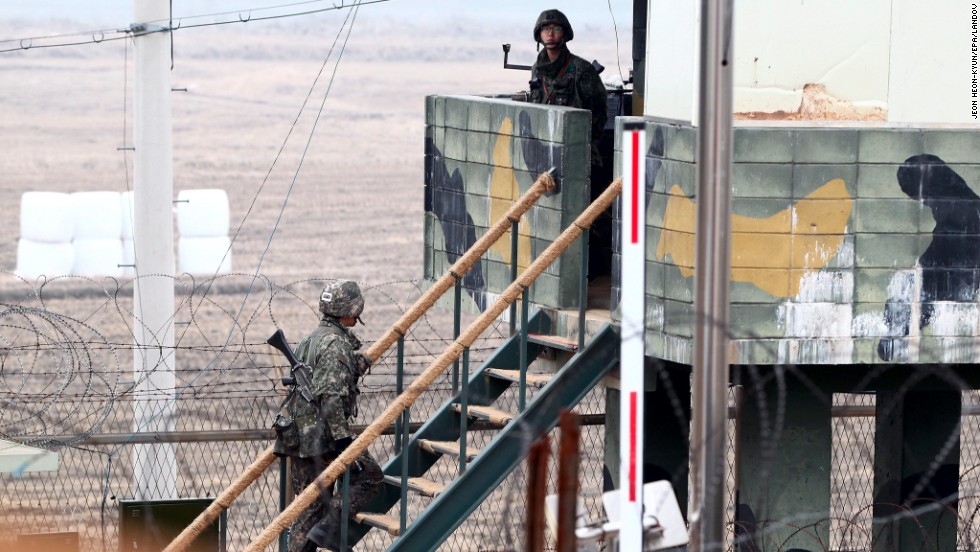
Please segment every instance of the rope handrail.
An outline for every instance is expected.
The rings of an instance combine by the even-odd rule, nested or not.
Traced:
[[[549,173],[543,173],[528,192],[523,195],[491,228],[450,267],[444,275],[432,285],[422,297],[392,325],[386,333],[369,347],[365,353],[373,362],[403,335],[407,334],[409,328],[425,312],[434,305],[436,301],[470,270],[475,263],[507,230],[511,229],[512,222],[519,220],[544,193],[554,189],[555,183]]]
[[[243,552],[260,552],[271,543],[327,488],[335,482],[367,447],[379,437],[384,428],[390,425],[404,410],[412,405],[426,388],[430,385],[482,334],[536,279],[549,266],[581,235],[621,192],[622,180],[616,178],[596,200],[579,215],[576,219],[522,274],[519,279],[508,286],[494,303],[487,308],[451,345],[424,370],[412,384],[387,407],[322,473],[245,548]]]
[[[374,363],[401,337],[405,335],[413,324],[447,291],[470,270],[477,260],[517,221],[547,192],[555,189],[555,183],[549,171],[541,174],[527,192],[523,194],[491,228],[452,265],[442,277],[438,280],[374,343],[363,353]],[[166,547],[163,552],[183,552],[191,545],[195,538],[220,516],[245,489],[261,476],[264,471],[277,459],[271,445],[237,478],[189,525]]]

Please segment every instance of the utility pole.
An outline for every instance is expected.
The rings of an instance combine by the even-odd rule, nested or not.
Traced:
[[[729,298],[728,293],[731,261],[730,228],[732,154],[733,70],[733,0],[702,0],[700,6],[700,73],[698,127],[699,146],[697,160],[698,181],[697,194],[698,199],[695,272],[695,322],[693,391],[692,450],[692,492],[690,508],[691,536],[690,551],[721,550],[724,545],[724,509],[727,407]]]
[[[170,18],[170,3],[157,0],[134,0],[134,24],[131,28],[135,41],[134,161],[134,226],[133,239],[135,251],[134,312],[134,432],[174,431],[175,390],[174,357],[174,242],[173,219],[171,69],[171,34],[165,22]],[[176,461],[174,444],[133,445],[134,497],[139,500],[176,498]]]

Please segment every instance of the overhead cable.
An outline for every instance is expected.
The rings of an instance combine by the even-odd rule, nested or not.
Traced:
[[[609,11],[612,20],[616,44],[616,58],[619,75],[621,80],[625,82],[625,78],[624,78],[621,64],[620,47],[620,40],[618,32],[618,27],[612,5],[612,0],[607,0]]]
[[[246,10],[177,17],[170,19],[133,23],[128,28],[116,29],[107,29],[8,39],[0,39],[0,54],[35,49],[89,45],[122,40],[134,34],[148,34],[239,23],[246,23],[304,16],[333,11],[346,10],[359,6],[388,2],[392,0],[339,0],[311,0],[304,2],[292,3]],[[267,13],[312,4],[330,4],[325,7],[278,13]]]

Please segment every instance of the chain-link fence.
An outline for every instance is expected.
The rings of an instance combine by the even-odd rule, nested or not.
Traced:
[[[171,446],[176,460],[172,481],[162,481],[180,497],[215,497],[270,444],[269,425],[284,393],[279,381],[285,362],[263,340],[280,327],[294,343],[314,326],[320,280],[282,285],[240,274],[200,283],[175,280],[179,298],[177,314],[175,419],[172,432],[156,435],[134,431],[133,405],[143,399],[136,390],[143,373],[132,371],[131,284],[107,289],[105,283],[73,278],[3,290],[0,317],[0,437],[58,452],[60,465],[58,471],[5,473],[0,498],[0,549],[22,534],[77,530],[83,551],[119,550],[120,501],[134,497],[134,464],[139,446]],[[829,550],[870,550],[874,542],[872,500],[875,429],[875,397],[870,394],[834,394],[830,537]],[[443,550],[523,550],[526,516],[526,469],[523,465],[510,475],[445,542]],[[601,519],[604,478],[606,391],[601,385],[590,392],[575,411],[588,416],[582,429],[581,490],[590,520]],[[980,433],[976,393],[964,393],[960,449],[958,549],[976,549],[977,473]],[[275,464],[232,505],[227,515],[227,549],[242,550],[279,511],[280,473]],[[408,383],[453,340],[452,313],[440,309],[427,314],[406,337],[405,362]],[[364,286],[368,304],[361,338],[370,343],[421,294],[416,282]],[[364,381],[357,424],[368,424],[395,398],[395,354],[389,350]],[[424,422],[455,392],[449,371],[411,407],[412,423]],[[471,363],[476,366],[503,342],[510,329],[502,322],[492,327],[471,349]],[[460,472],[457,460],[442,458],[426,477],[446,484]],[[382,550],[392,538],[376,529],[357,545],[358,550]],[[385,434],[370,449],[382,464],[393,455],[394,438]],[[432,499],[412,495],[407,513],[410,524]],[[729,491],[733,491],[735,422],[729,422]],[[517,410],[517,389],[512,387],[495,404],[496,408]],[[475,431],[469,436],[471,447],[486,447],[495,432]],[[552,455],[549,492],[555,492],[557,454]],[[734,527],[735,495],[729,492],[729,527]],[[552,432],[552,445],[557,448],[557,432]]]

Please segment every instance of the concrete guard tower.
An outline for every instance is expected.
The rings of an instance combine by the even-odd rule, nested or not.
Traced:
[[[827,550],[831,545],[832,404],[835,392],[876,396],[873,481],[871,539],[880,550],[954,549],[962,391],[980,387],[980,308],[980,123],[977,118],[977,7],[969,2],[939,0],[926,9],[911,0],[832,1],[789,4],[773,0],[744,0],[735,6],[734,38],[735,70],[729,350],[730,382],[741,394],[736,445],[729,454],[736,469],[736,523],[744,548],[755,550]],[[682,505],[688,499],[689,431],[695,305],[694,300],[699,2],[636,0],[634,10],[635,95],[608,132],[618,137],[625,122],[645,124],[647,219],[645,478],[671,480]],[[425,276],[435,279],[544,171],[555,166],[559,191],[541,200],[519,224],[520,271],[582,211],[598,182],[589,176],[589,114],[583,111],[474,96],[431,96],[426,111]],[[580,257],[573,247],[529,290],[532,303],[556,313],[557,331],[576,337]],[[504,245],[492,248],[462,282],[470,308],[480,310],[510,283],[511,249]],[[609,251],[612,272],[604,289],[592,281],[586,331],[591,332],[606,319],[618,320],[620,246],[614,240]],[[616,484],[619,419],[617,377],[607,378],[606,463]],[[610,143],[615,175],[621,175],[622,144]],[[893,516],[927,502],[938,507],[915,510],[914,518]],[[614,236],[620,213],[613,211]]]
[[[730,300],[731,382],[741,390],[737,438],[732,457],[736,467],[736,532],[749,550],[830,550],[833,393],[868,393],[876,396],[871,540],[878,550],[955,549],[961,392],[977,387],[979,256],[980,126],[977,117],[977,5],[943,0],[927,10],[906,0],[788,4],[767,0],[746,0],[735,6],[735,111]],[[664,362],[661,377],[683,401],[692,355],[694,229],[697,122],[698,2],[649,1],[643,113],[647,128],[650,204],[647,354]],[[687,446],[654,405],[647,421],[647,462],[677,482]],[[647,404],[666,401],[662,387]]]

